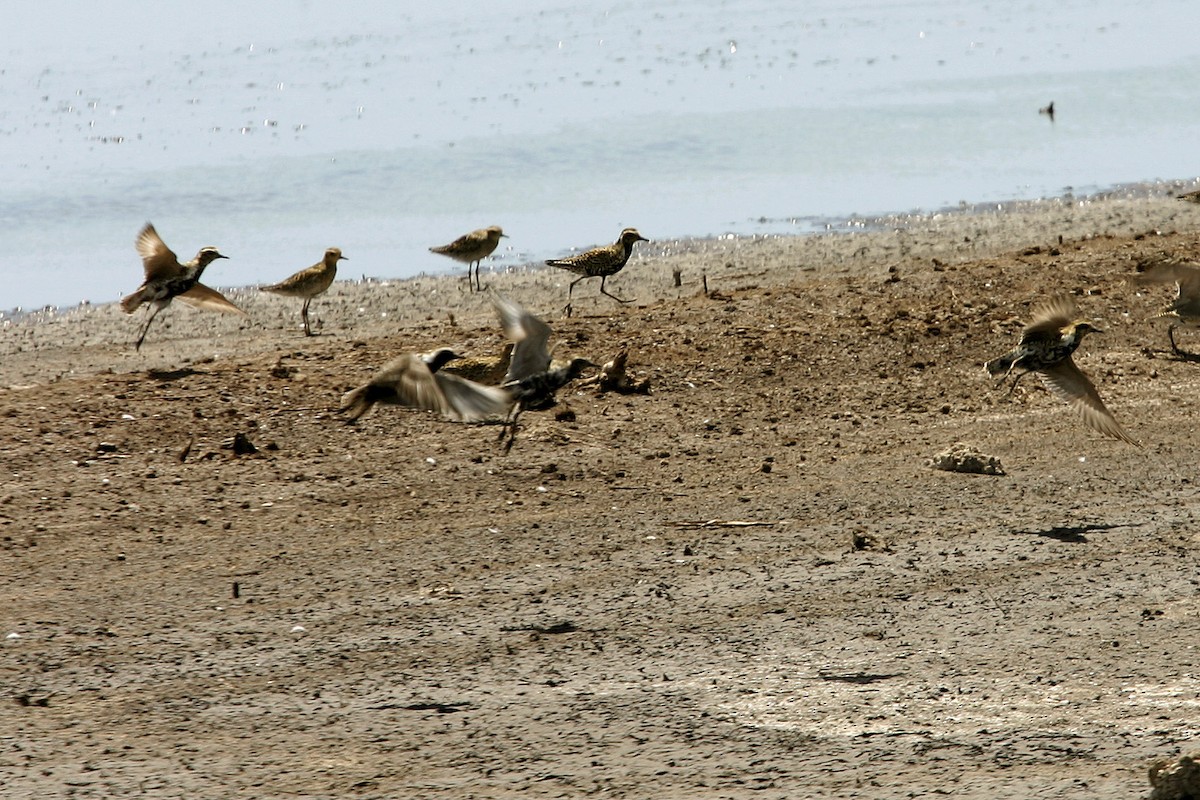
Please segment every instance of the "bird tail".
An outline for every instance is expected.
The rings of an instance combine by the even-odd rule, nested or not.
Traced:
[[[120,300],[120,305],[123,311],[127,314],[131,314],[146,301],[144,286],[136,291],[126,296]]]
[[[349,422],[354,422],[370,410],[375,403],[383,399],[393,392],[384,387],[367,383],[348,392],[343,396],[339,412],[346,414]]]

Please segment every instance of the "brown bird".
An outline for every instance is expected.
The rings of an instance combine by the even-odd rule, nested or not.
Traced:
[[[985,367],[989,374],[1008,376],[1019,369],[1012,387],[1026,373],[1035,372],[1048,389],[1072,406],[1087,426],[1105,435],[1137,446],[1141,446],[1123,430],[1103,403],[1095,387],[1073,362],[1072,355],[1087,333],[1102,332],[1088,321],[1080,318],[1076,303],[1068,296],[1057,296],[1035,308],[1032,320],[1025,328],[1017,348],[1003,356],[986,362]]]
[[[1154,318],[1170,317],[1174,319],[1168,327],[1168,337],[1173,351],[1178,355],[1185,357],[1192,355],[1183,351],[1178,347],[1173,334],[1175,328],[1181,326],[1195,328],[1200,326],[1200,267],[1162,259],[1151,264],[1142,271],[1129,277],[1132,281],[1144,285],[1148,284],[1177,283],[1177,296],[1164,312],[1158,314]]]
[[[204,246],[192,260],[181,264],[174,253],[165,244],[148,221],[136,240],[137,250],[143,261],[145,280],[138,289],[120,301],[121,309],[130,315],[144,303],[151,303],[151,310],[135,344],[135,350],[139,350],[151,323],[157,314],[176,298],[196,308],[245,315],[243,311],[218,292],[198,282],[206,267],[214,260],[227,258],[214,247]]]
[[[459,357],[452,349],[441,348],[425,354],[407,354],[388,362],[366,383],[346,393],[342,399],[340,411],[346,414],[350,423],[357,420],[377,403],[400,405],[435,412],[448,419],[461,422],[477,422],[506,417],[513,403],[510,393],[502,388],[486,386],[440,371],[445,364]]]
[[[639,241],[649,241],[633,228],[625,228],[613,244],[595,248],[567,258],[547,260],[546,265],[563,269],[581,276],[570,283],[568,304],[566,308],[566,315],[570,317],[572,309],[571,301],[574,285],[587,278],[601,277],[600,292],[623,304],[633,300],[621,298],[606,291],[605,286],[606,278],[619,272],[626,264],[632,252],[633,245]]]
[[[337,275],[337,261],[348,260],[337,247],[333,247],[326,250],[322,261],[312,266],[297,272],[277,284],[261,287],[262,291],[270,292],[284,296],[304,298],[301,313],[306,336],[312,336],[308,315],[309,306],[312,299],[328,290]]]
[[[1200,190],[1196,190],[1191,192],[1180,194],[1176,196],[1178,199],[1200,204]]]
[[[511,363],[501,388],[510,394],[510,410],[501,438],[508,434],[505,452],[514,444],[519,417],[524,410],[547,410],[557,404],[556,393],[581,375],[585,369],[597,367],[594,363],[584,358],[575,358],[563,366],[552,368],[549,341],[552,332],[548,324],[525,309],[519,303],[494,294],[491,299],[506,335],[515,342]]]
[[[502,348],[499,356],[461,357],[454,360],[442,367],[443,371],[474,382],[486,385],[497,385],[502,383],[510,367],[514,346],[513,342],[506,342]]]
[[[492,226],[470,232],[445,245],[429,248],[431,252],[444,255],[468,265],[468,285],[472,292],[477,288],[482,289],[479,276],[479,267],[481,260],[491,255],[498,246],[500,237],[507,238],[500,226]],[[475,279],[474,284],[471,277],[472,265],[474,265]]]

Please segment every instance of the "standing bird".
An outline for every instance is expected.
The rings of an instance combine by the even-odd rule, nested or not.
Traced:
[[[1017,348],[1004,356],[988,361],[984,365],[989,374],[1007,377],[1015,370],[1020,370],[1013,382],[1013,389],[1022,375],[1035,371],[1047,388],[1074,407],[1087,426],[1105,435],[1137,446],[1141,446],[1125,432],[1104,405],[1095,387],[1073,362],[1072,354],[1088,332],[1103,332],[1081,318],[1073,299],[1058,295],[1034,309],[1032,322],[1025,328]]]
[[[508,433],[505,451],[510,450],[514,441],[519,417],[524,410],[545,410],[557,404],[556,393],[581,375],[585,369],[597,367],[594,363],[584,358],[575,358],[562,367],[552,368],[549,341],[551,330],[547,324],[514,301],[493,294],[492,300],[506,335],[515,343],[509,370],[501,387],[510,394],[511,409],[501,437]]]
[[[246,315],[243,311],[218,292],[198,282],[206,267],[214,260],[228,258],[211,246],[203,247],[192,260],[181,264],[157,233],[153,225],[148,222],[141,231],[136,241],[137,250],[143,261],[145,280],[138,289],[120,301],[121,309],[129,315],[144,303],[151,303],[151,310],[135,344],[135,350],[139,350],[153,318],[176,297],[195,308]]]
[[[445,245],[428,248],[432,252],[448,256],[457,261],[468,264],[468,289],[473,292],[477,288],[482,289],[479,274],[479,268],[481,260],[491,255],[498,246],[500,238],[508,238],[500,226],[492,226],[470,232]],[[471,277],[472,265],[474,265],[475,279],[474,284]]]
[[[350,260],[344,256],[339,248],[331,247],[326,250],[322,261],[312,266],[297,272],[277,284],[261,287],[262,291],[270,292],[284,296],[304,298],[301,313],[306,336],[312,336],[308,315],[309,306],[312,299],[328,290],[336,276],[338,260]]]
[[[1165,311],[1153,318],[1170,317],[1174,319],[1168,327],[1168,336],[1172,349],[1176,355],[1186,357],[1192,355],[1183,351],[1177,346],[1173,332],[1177,326],[1200,327],[1200,267],[1166,260],[1160,260],[1150,265],[1143,271],[1129,277],[1135,282],[1142,285],[1175,282],[1177,286],[1177,294],[1175,299]]]
[[[388,362],[366,383],[346,393],[342,399],[340,411],[348,416],[348,422],[355,422],[377,403],[407,406],[438,413],[448,419],[461,422],[477,422],[507,416],[513,402],[509,390],[486,386],[439,371],[446,363],[460,357],[450,348],[441,348],[425,354],[407,354]]]
[[[574,286],[585,278],[601,277],[600,292],[623,304],[632,301],[615,296],[605,290],[606,278],[620,271],[626,264],[632,252],[633,245],[639,241],[649,241],[633,228],[625,228],[617,240],[611,245],[595,248],[567,258],[547,260],[546,265],[567,270],[580,276],[570,284],[566,315],[570,317],[572,309],[571,299]]]

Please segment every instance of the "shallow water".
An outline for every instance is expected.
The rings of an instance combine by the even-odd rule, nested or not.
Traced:
[[[452,3],[395,12],[391,4],[280,2],[267,7],[218,0],[195,8],[148,12],[130,0],[81,13],[73,3],[49,2],[12,11],[0,84],[0,155],[6,190],[0,198],[0,308],[113,301],[141,280],[133,237],[148,218],[183,258],[212,243],[233,259],[216,263],[206,280],[218,286],[277,281],[337,244],[350,256],[342,274],[394,277],[463,268],[426,250],[475,227],[501,223],[510,235],[494,265],[521,263],[612,239],[627,224],[655,240],[732,233],[803,232],[831,218],[1089,191],[1127,182],[1190,178],[1200,135],[1200,50],[1193,33],[1200,14],[1192,0],[1101,0],[1008,6],[953,2],[783,3],[656,0],[599,7],[549,2]],[[1053,121],[1037,111],[1052,99],[1057,112]]]

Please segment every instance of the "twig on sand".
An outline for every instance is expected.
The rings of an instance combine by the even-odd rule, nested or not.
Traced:
[[[670,523],[673,527],[682,528],[720,528],[725,527],[732,528],[765,527],[773,527],[778,523],[770,521],[721,520],[717,519],[713,519],[705,521],[686,521]]]

